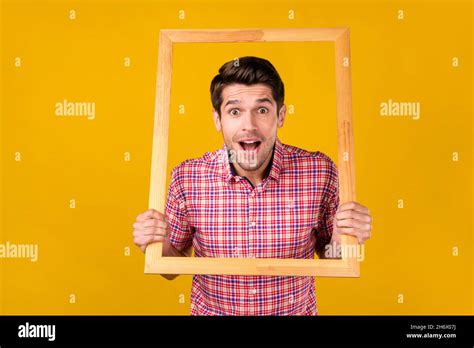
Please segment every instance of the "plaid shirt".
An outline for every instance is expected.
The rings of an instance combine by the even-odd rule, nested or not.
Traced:
[[[193,245],[195,257],[286,258],[314,258],[314,252],[323,252],[324,246],[329,243],[332,235],[332,221],[339,203],[337,168],[329,157],[319,151],[311,152],[292,146],[284,144],[277,138],[274,146],[272,158],[264,180],[255,188],[247,178],[238,176],[229,160],[228,149],[225,144],[219,150],[205,153],[201,158],[184,161],[172,170],[171,179],[165,213],[170,229],[170,242],[178,251]],[[248,276],[226,275],[194,275],[191,293],[191,315],[317,315],[314,278],[309,276]]]

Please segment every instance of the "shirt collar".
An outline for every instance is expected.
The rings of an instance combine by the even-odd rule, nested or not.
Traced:
[[[268,176],[269,177],[277,181],[278,181],[282,166],[283,152],[283,146],[281,142],[278,137],[276,137],[271,160],[269,165],[265,173],[264,178]],[[227,182],[234,180],[237,175],[236,171],[231,164],[229,160],[228,148],[225,143],[219,151],[220,163],[218,171],[221,176],[225,178]]]

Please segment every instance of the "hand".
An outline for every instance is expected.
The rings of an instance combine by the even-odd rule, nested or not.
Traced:
[[[340,244],[342,234],[352,235],[357,237],[360,245],[370,238],[372,225],[371,226],[372,218],[369,214],[369,209],[366,207],[356,202],[347,202],[341,205],[340,205],[335,215],[333,225],[333,234],[331,243],[336,242],[334,243]]]
[[[154,242],[162,242],[168,238],[169,232],[168,227],[165,216],[161,213],[153,209],[149,209],[143,213],[139,214],[136,219],[136,222],[133,223],[133,231],[134,243],[144,252],[145,252],[147,245]]]

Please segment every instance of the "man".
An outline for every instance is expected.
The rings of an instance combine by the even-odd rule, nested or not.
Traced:
[[[165,214],[152,209],[138,215],[134,225],[134,242],[144,252],[149,243],[163,241],[163,256],[190,256],[192,246],[197,257],[313,258],[315,250],[321,258],[326,256],[324,250],[333,243],[340,243],[340,234],[355,235],[361,244],[370,237],[371,219],[367,208],[356,202],[349,202],[339,206],[338,178],[336,166],[329,157],[318,151],[312,152],[281,143],[277,135],[277,129],[282,127],[285,119],[284,86],[278,73],[269,61],[255,57],[244,57],[224,64],[211,83],[211,94],[214,121],[217,131],[222,132],[224,144],[220,150],[205,153],[201,158],[184,161],[172,170]],[[260,276],[194,275],[191,293],[191,315],[317,315],[314,278],[305,276]],[[178,275],[162,275],[168,279],[173,279]]]

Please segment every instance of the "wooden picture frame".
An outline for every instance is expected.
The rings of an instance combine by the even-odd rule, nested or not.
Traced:
[[[172,64],[172,56],[173,42],[183,43],[200,42],[210,43],[263,42],[335,41],[335,64],[338,141],[338,163],[340,204],[350,201],[355,201],[355,178],[352,121],[351,78],[349,32],[349,28],[291,28],[271,29],[195,29],[159,30],[159,46],[152,157],[149,207],[164,213],[165,207],[166,181]],[[146,249],[145,264],[145,274],[184,274],[306,276],[353,277],[360,277],[359,259],[353,253],[343,253],[340,259],[289,259],[267,258],[215,258],[193,257],[162,257],[162,242],[149,244]],[[358,242],[356,237],[342,234],[341,247],[357,248]]]

